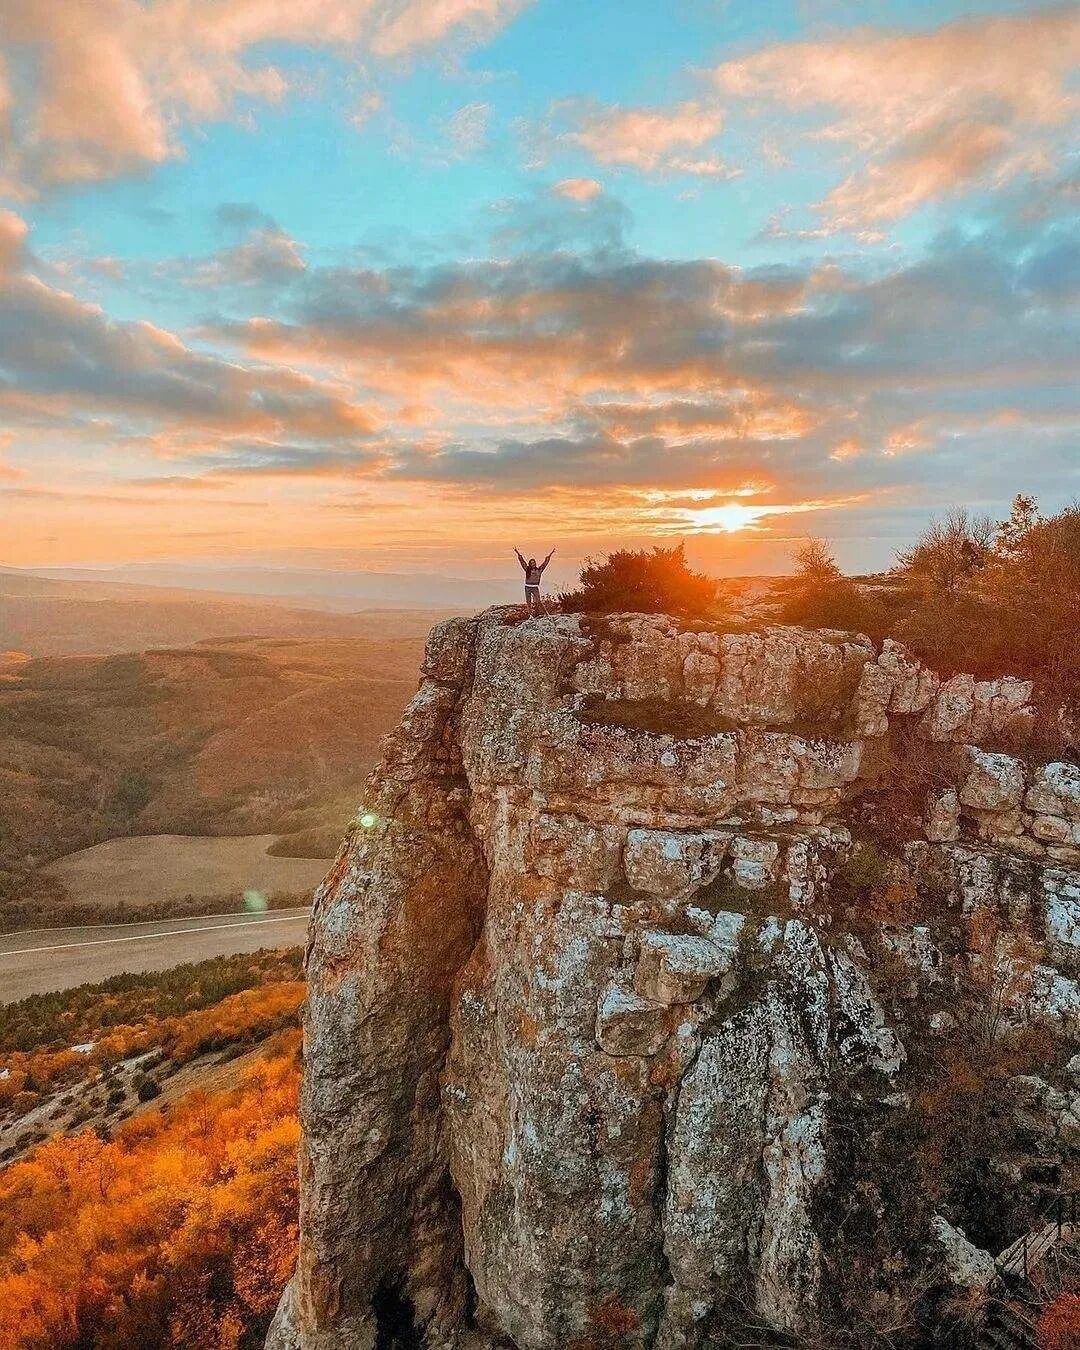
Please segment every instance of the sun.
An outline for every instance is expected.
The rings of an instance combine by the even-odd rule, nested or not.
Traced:
[[[752,526],[767,512],[767,508],[746,506],[735,503],[689,510],[686,514],[691,518],[692,528],[699,530],[720,530],[724,532],[735,532]]]

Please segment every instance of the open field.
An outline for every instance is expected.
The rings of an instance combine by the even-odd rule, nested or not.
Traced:
[[[244,852],[224,883],[198,881],[173,847],[161,855],[141,915],[117,913],[115,892],[92,914],[85,890],[69,899],[65,880],[48,865],[105,841],[148,836],[280,836],[274,850],[282,861],[331,857],[362,797],[364,781],[378,757],[381,738],[395,725],[416,687],[422,636],[379,636],[377,626],[364,638],[250,638],[124,655],[8,660],[0,671],[0,929],[157,916],[151,905],[162,903],[161,886],[182,896],[219,894],[233,885],[298,893],[310,890],[320,868],[271,871],[266,885],[252,874]],[[80,871],[73,875],[77,888],[87,881]],[[123,848],[107,861],[123,862]]]
[[[188,896],[234,896],[239,909],[246,891],[257,891],[265,896],[308,894],[319,884],[329,865],[329,860],[269,856],[266,850],[276,839],[272,834],[232,837],[193,837],[167,834],[112,839],[59,859],[44,871],[60,881],[73,902],[97,906],[121,904],[137,905],[151,897],[161,900],[181,900]]]
[[[45,993],[105,979],[120,973],[166,970],[182,962],[195,962],[236,952],[254,952],[261,948],[297,946],[305,941],[309,913],[307,908],[258,914],[229,914],[137,924],[28,931],[0,936],[0,1002],[12,1002],[36,993]]]

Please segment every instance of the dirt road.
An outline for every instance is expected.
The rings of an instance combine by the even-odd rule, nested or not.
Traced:
[[[261,948],[302,945],[305,940],[309,912],[306,908],[258,913],[225,914],[124,925],[104,925],[62,929],[42,929],[0,935],[0,1002],[11,1002],[33,993],[49,992],[104,979],[117,973],[162,970],[177,964]]]

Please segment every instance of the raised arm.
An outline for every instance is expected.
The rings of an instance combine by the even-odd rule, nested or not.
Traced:
[[[539,569],[541,573],[546,569],[555,551],[554,547],[545,558]]]
[[[515,546],[514,550],[520,565],[524,571],[527,571],[527,565],[526,561],[518,549]]]

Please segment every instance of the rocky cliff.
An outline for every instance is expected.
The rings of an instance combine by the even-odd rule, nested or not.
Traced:
[[[409,1345],[545,1350],[766,1344],[779,1333],[837,1345],[846,1318],[923,1320],[935,1233],[976,1216],[988,1244],[1068,1175],[1080,1129],[1073,1043],[1080,1007],[1080,771],[1073,762],[1034,763],[999,747],[1022,744],[1032,715],[1030,683],[938,678],[895,643],[791,627],[730,634],[654,616],[553,616],[521,622],[500,610],[436,627],[428,643],[421,685],[375,776],[363,812],[317,897],[307,961],[300,1260],[268,1339],[274,1350]],[[933,1194],[934,1160],[914,1156],[926,1142],[927,1101],[946,1048],[972,1049],[986,1057],[1007,1043],[1015,1057],[994,1080],[1000,1127],[979,1161],[987,1192],[1005,1197],[992,1214],[962,1188]]]

